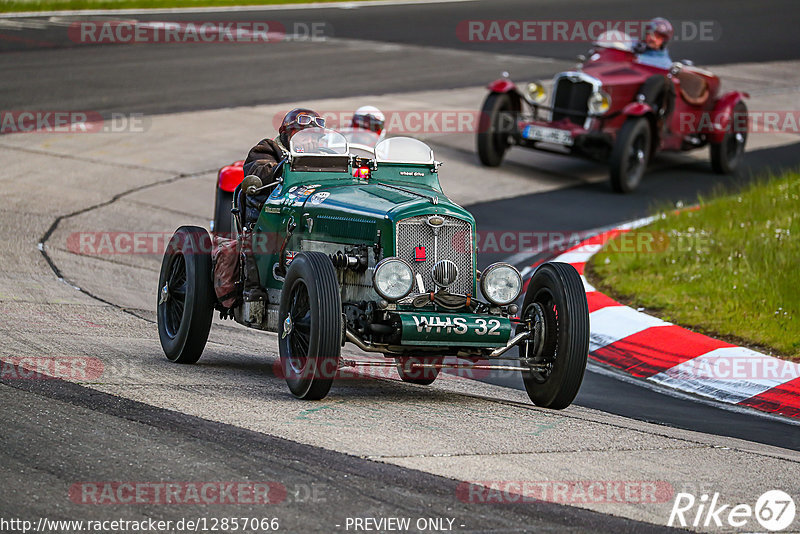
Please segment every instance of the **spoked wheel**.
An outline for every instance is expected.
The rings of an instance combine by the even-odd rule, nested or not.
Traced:
[[[651,140],[650,126],[646,118],[631,118],[624,123],[619,133],[610,157],[610,181],[614,191],[622,193],[630,193],[636,189],[644,176],[649,161]]]
[[[748,121],[747,116],[748,111],[745,103],[740,100],[734,107],[728,130],[720,143],[710,143],[711,162],[714,172],[721,174],[733,174],[743,160],[748,133],[747,128]]]
[[[279,351],[285,377],[290,390],[298,398],[310,400],[323,399],[329,391],[338,366],[342,340],[342,308],[338,282],[335,270],[328,256],[317,252],[304,252],[297,255],[291,263],[286,276],[280,302],[279,315],[281,322],[279,333]]]
[[[479,129],[477,135],[477,148],[480,161],[484,166],[495,167],[500,165],[510,145],[509,139],[516,127],[516,117],[510,96],[506,93],[490,93],[484,101],[479,122]]]
[[[552,262],[544,264],[537,269],[529,284],[522,308],[523,328],[534,331],[531,339],[520,345],[519,353],[522,365],[528,364],[536,369],[521,372],[526,390],[533,403],[539,406],[556,409],[563,409],[570,405],[579,391],[587,363],[589,335],[589,320],[588,307],[582,282],[576,270],[568,264]]]
[[[233,193],[222,190],[217,186],[214,216],[214,226],[213,230],[216,235],[230,238],[232,227],[232,215],[231,213],[233,197]]]
[[[440,368],[420,367],[413,365],[419,363],[441,363],[442,359],[438,358],[400,357],[397,360],[397,368],[400,378],[405,382],[421,385],[431,385],[436,379],[440,372]]]
[[[200,358],[209,334],[214,310],[215,296],[212,279],[211,252],[212,243],[208,232],[203,228],[192,226],[185,226],[178,229],[172,237],[163,256],[158,288],[157,317],[159,336],[163,350],[169,360],[179,363],[194,363]]]

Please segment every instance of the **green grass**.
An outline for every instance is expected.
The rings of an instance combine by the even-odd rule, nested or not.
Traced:
[[[600,289],[672,322],[710,334],[769,350],[774,354],[796,360],[800,359],[800,173],[794,172],[777,177],[765,178],[732,195],[718,192],[708,199],[701,199],[700,210],[660,214],[658,221],[638,232],[655,232],[641,236],[662,236],[655,252],[631,251],[624,240],[613,240],[593,259],[589,267],[591,280]]]
[[[100,9],[170,8],[196,7],[258,5],[293,4],[317,2],[329,2],[342,0],[0,0],[0,12],[44,11]]]

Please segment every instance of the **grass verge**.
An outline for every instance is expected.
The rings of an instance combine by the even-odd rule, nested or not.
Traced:
[[[672,322],[719,337],[738,340],[755,347],[771,349],[774,355],[798,361],[800,357],[800,172],[792,172],[756,181],[737,194],[717,192],[707,199],[701,199],[701,209],[676,213],[664,212],[656,222],[636,232],[636,240],[621,236],[610,242],[592,260],[588,270],[593,282],[599,289]]]
[[[228,6],[250,6],[309,3],[342,1],[340,0],[0,0],[0,12],[51,11],[99,9],[141,9],[164,8],[182,8]]]

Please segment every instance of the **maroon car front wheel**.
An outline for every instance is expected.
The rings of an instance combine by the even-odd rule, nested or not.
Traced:
[[[643,117],[637,117],[626,120],[619,132],[610,157],[610,180],[613,190],[620,193],[630,193],[636,189],[644,176],[649,160],[652,136],[649,121]]]

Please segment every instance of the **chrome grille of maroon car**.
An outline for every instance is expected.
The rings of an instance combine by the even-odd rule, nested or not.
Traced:
[[[408,261],[414,273],[422,276],[426,291],[436,290],[432,276],[432,268],[437,261],[445,259],[453,261],[458,269],[458,278],[448,289],[451,293],[462,294],[473,294],[473,284],[474,276],[472,227],[470,223],[453,217],[443,216],[444,224],[438,229],[438,239],[434,234],[434,228],[428,224],[429,214],[400,220],[396,224],[396,256]],[[419,261],[422,257],[417,247],[424,247],[424,261]],[[415,281],[413,293],[417,293],[418,289]]]
[[[565,76],[558,79],[554,88],[553,109],[552,121],[557,121],[566,118],[575,124],[583,126],[588,114],[588,100],[593,91],[593,85],[582,79],[575,80]],[[568,111],[571,113],[564,113]]]

